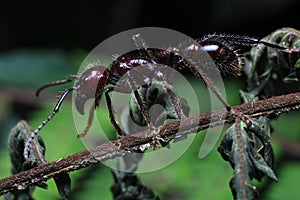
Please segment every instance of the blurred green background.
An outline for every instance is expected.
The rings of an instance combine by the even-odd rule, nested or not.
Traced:
[[[0,129],[0,178],[8,177],[10,173],[10,163],[7,150],[7,137],[10,130],[20,119],[24,119],[35,129],[51,112],[62,90],[72,86],[72,84],[46,89],[39,98],[35,97],[34,92],[40,86],[51,81],[63,79],[68,75],[77,73],[78,68],[85,57],[98,43],[115,34],[128,29],[145,26],[156,26],[174,29],[195,38],[211,32],[222,32],[262,37],[280,27],[289,26],[299,29],[299,2],[295,0],[283,0],[274,2],[257,0],[249,2],[217,0],[206,2],[196,6],[191,2],[186,1],[179,3],[171,2],[124,1],[100,2],[87,1],[79,3],[65,3],[50,1],[41,3],[25,2],[19,2],[17,6],[10,2],[3,3],[0,8]],[[196,137],[191,146],[180,159],[171,165],[158,171],[138,175],[145,185],[153,189],[155,193],[163,199],[232,199],[228,182],[233,174],[229,164],[222,160],[215,148],[208,156],[202,159],[198,159],[198,153],[205,132],[200,132]],[[300,140],[299,111],[280,116],[278,120],[271,122],[274,129],[272,137],[276,160],[275,172],[280,182],[274,184],[265,178],[262,183],[254,183],[261,192],[262,199],[299,199],[300,195],[298,183],[300,176]],[[46,158],[49,162],[86,149],[75,135],[77,134],[72,116],[71,98],[68,98],[55,118],[40,132],[47,146]],[[70,174],[72,179],[72,199],[112,199],[109,189],[113,182],[111,172],[107,166],[100,164]],[[225,82],[228,102],[232,105],[240,104],[238,90],[245,88],[244,77],[239,78],[226,78]],[[53,180],[48,180],[49,190],[37,188],[33,195],[37,199],[59,199]],[[99,108],[98,115],[108,116],[105,109]],[[113,131],[108,122],[102,122],[108,126],[107,130]],[[198,82],[194,82],[194,86],[203,88]],[[199,98],[203,102],[203,93],[199,92]]]

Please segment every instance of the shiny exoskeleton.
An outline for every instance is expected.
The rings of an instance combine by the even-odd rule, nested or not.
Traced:
[[[94,116],[93,111],[99,104],[102,95],[104,92],[106,100],[111,122],[119,135],[123,135],[121,130],[114,118],[111,101],[109,94],[112,91],[124,93],[129,93],[133,92],[142,114],[149,128],[154,129],[148,114],[147,108],[137,90],[140,86],[148,88],[151,84],[152,78],[167,82],[168,74],[164,73],[164,67],[157,67],[157,63],[172,68],[179,71],[185,69],[189,70],[211,90],[214,92],[217,97],[232,115],[240,118],[250,126],[252,121],[246,116],[233,110],[206,75],[188,59],[181,56],[180,52],[187,52],[191,53],[199,51],[207,52],[215,63],[219,71],[225,74],[237,76],[241,74],[242,62],[242,58],[237,52],[237,46],[255,46],[260,44],[283,51],[292,51],[285,47],[264,41],[248,37],[233,35],[215,34],[211,34],[191,44],[181,44],[180,48],[164,49],[156,49],[144,47],[138,49],[120,56],[108,67],[102,66],[94,66],[86,70],[79,78],[72,76],[65,80],[54,82],[41,87],[37,92],[37,94],[46,87],[62,84],[74,80],[78,80],[73,88],[67,89],[58,101],[52,113],[32,134],[25,147],[24,156],[26,157],[31,142],[38,133],[52,118],[59,110],[61,104],[67,95],[74,89],[77,95],[75,99],[76,108],[80,114],[84,114],[84,106],[86,101],[90,99],[95,98],[94,104],[91,108],[87,127],[80,136],[85,135],[91,125]],[[166,86],[169,95],[173,102],[177,113],[181,116],[180,105],[177,105],[176,95]],[[127,78],[120,80],[126,74]],[[118,82],[118,87],[115,86]]]

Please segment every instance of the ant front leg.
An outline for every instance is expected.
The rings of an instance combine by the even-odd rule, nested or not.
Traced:
[[[106,100],[107,107],[109,114],[110,121],[117,133],[117,135],[118,139],[119,139],[124,136],[126,136],[126,134],[120,127],[117,121],[115,120],[114,113],[110,96],[109,95],[110,92],[113,91],[114,88],[113,87],[109,87],[104,90],[104,92]],[[86,135],[92,125],[92,124],[94,117],[94,113],[97,103],[101,97],[102,93],[101,94],[101,95],[95,99],[95,103],[93,103],[90,109],[88,121],[87,125],[82,133],[78,134],[78,137],[82,137]],[[119,147],[120,149],[121,145],[119,142],[118,142],[117,144]]]
[[[110,92],[113,91],[114,88],[113,87],[109,87],[104,90],[104,91],[106,99],[107,108],[109,113],[109,116],[111,123],[114,127],[117,133],[118,138],[121,138],[122,136],[126,136],[126,134],[120,127],[116,120],[115,121],[114,113],[112,105],[111,99],[109,95]]]
[[[84,130],[84,131],[77,135],[78,138],[84,137],[88,132],[90,128],[92,125],[92,123],[94,119],[95,103],[93,103],[91,107],[89,112],[89,116],[87,124]]]
[[[45,125],[58,113],[60,108],[62,104],[62,103],[66,97],[73,89],[74,88],[69,88],[71,89],[67,89],[60,98],[54,108],[52,113],[38,126],[38,128],[33,131],[26,143],[24,148],[24,152],[23,154],[25,159],[28,159],[29,151],[32,143],[34,139]]]

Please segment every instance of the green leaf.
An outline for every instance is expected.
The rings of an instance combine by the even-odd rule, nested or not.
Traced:
[[[70,199],[71,187],[71,179],[68,173],[61,173],[61,174],[54,176],[54,180],[57,187],[58,191],[60,195],[64,200],[68,200]]]
[[[253,177],[260,180],[264,174],[269,177],[275,181],[277,181],[277,178],[271,167],[273,162],[273,152],[268,135],[266,129],[262,128],[258,123],[258,122],[262,123],[261,119],[256,120],[252,119],[253,121],[253,126],[250,128],[246,128],[243,121],[238,120],[225,132],[222,140],[218,150],[223,158],[225,160],[229,162],[234,170],[234,174],[230,182],[230,186],[235,199],[256,199],[258,196],[258,192],[256,191],[256,187],[252,185],[252,181]],[[261,144],[257,145],[258,141],[264,145],[261,149]]]
[[[158,104],[162,106],[164,110],[161,112],[155,113],[152,117],[152,123],[155,124],[159,124],[164,123],[160,120],[171,119],[178,119],[179,117],[173,104],[167,91],[166,87],[159,82],[153,82],[151,86],[149,88],[145,88],[141,87],[139,91],[143,100],[146,104],[148,108],[156,104]],[[133,121],[139,125],[143,126],[147,125],[141,113],[138,105],[134,97],[133,96],[130,100],[130,115]],[[188,116],[189,114],[190,109],[186,102],[183,98],[179,98],[178,100],[184,115]]]
[[[132,173],[128,173],[116,170],[112,171],[114,178],[114,183],[111,187],[111,190],[113,194],[114,199],[117,200],[124,200],[128,199],[128,200],[132,199],[141,200],[158,200],[159,198],[155,195],[153,191],[142,184],[140,180],[136,175]]]
[[[12,173],[14,174],[18,173],[22,171],[28,170],[41,164],[46,162],[45,157],[45,145],[42,139],[39,135],[35,137],[33,141],[32,146],[29,151],[28,159],[26,161],[23,155],[24,147],[32,132],[32,128],[28,125],[26,121],[22,120],[10,131],[8,142],[8,147],[12,165]],[[59,193],[63,199],[68,200],[70,195],[71,184],[71,180],[68,173],[62,173],[54,177],[55,182],[57,186]],[[16,199],[21,200],[29,199],[33,199],[32,194],[35,186],[31,186],[24,190],[16,191],[12,192]],[[47,185],[44,183],[38,183],[35,185],[42,188],[47,189]]]
[[[217,150],[221,151],[221,154],[224,158],[224,154],[229,156],[227,158],[231,164],[231,165],[234,170],[234,175],[230,181],[230,185],[234,199],[240,200],[241,199],[245,200],[246,199],[256,199],[258,194],[254,186],[252,186],[252,175],[253,171],[252,167],[252,163],[249,162],[248,153],[249,143],[247,140],[247,134],[242,127],[240,123],[234,123],[225,133],[226,137],[224,142],[224,137],[220,145],[221,147]],[[227,145],[228,143],[232,146]]]
[[[55,80],[60,80],[66,77],[63,76],[72,73],[76,73],[77,67],[74,62],[71,58],[71,55],[69,55],[65,52],[58,50],[28,50],[24,49],[22,50],[5,53],[0,55],[0,84],[26,88],[36,88],[45,83]],[[26,75],[22,73],[25,69]]]
[[[28,170],[41,164],[44,162],[45,146],[43,140],[38,136],[33,140],[32,144],[33,148],[30,148],[28,159],[26,161],[23,156],[24,148],[27,141],[31,134],[32,130],[29,126],[26,121],[22,120],[17,123],[17,124],[11,131],[9,134],[8,143],[8,148],[11,161],[12,165],[12,174],[16,174],[22,171]],[[14,199],[21,200],[33,199],[32,196],[35,186],[30,186],[24,190],[14,191],[6,195],[9,196],[13,195]],[[44,183],[39,183],[35,185],[47,189],[47,185]]]

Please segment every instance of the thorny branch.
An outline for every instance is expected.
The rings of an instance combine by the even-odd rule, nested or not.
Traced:
[[[152,134],[150,131],[146,131],[125,137],[117,141],[111,141],[103,144],[92,149],[77,153],[59,160],[42,164],[37,167],[31,169],[0,180],[0,195],[13,190],[22,190],[29,186],[39,182],[45,181],[60,173],[72,171],[87,167],[92,164],[94,164],[126,154],[140,149],[143,145],[153,142]],[[166,143],[177,137],[200,131],[206,129],[211,126],[217,126],[222,124],[223,122],[230,123],[234,120],[224,108],[220,110],[214,111],[196,116],[191,118],[187,118],[179,122],[174,122],[160,127],[160,136]],[[276,116],[289,111],[300,109],[300,92],[279,96],[254,102],[246,103],[232,108],[237,111],[253,117],[266,116]]]

